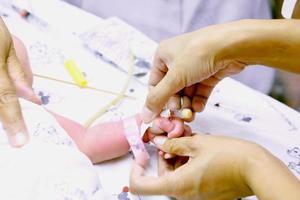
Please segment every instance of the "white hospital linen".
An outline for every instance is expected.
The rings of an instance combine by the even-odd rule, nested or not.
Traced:
[[[267,149],[286,164],[296,177],[300,178],[300,113],[277,101],[268,96],[262,94],[244,86],[229,78],[226,78],[217,85],[208,101],[206,108],[202,113],[197,114],[197,118],[192,124],[193,130],[216,135],[226,135],[252,141],[261,145]]]
[[[21,103],[25,120],[30,133],[30,143],[21,148],[14,148],[10,147],[5,136],[3,129],[1,127],[0,150],[0,189],[1,187],[0,199],[15,200],[63,200],[68,199],[77,200],[110,199],[110,196],[106,197],[97,174],[94,170],[93,165],[86,156],[79,151],[74,143],[51,115],[46,110],[41,107],[22,100]]]

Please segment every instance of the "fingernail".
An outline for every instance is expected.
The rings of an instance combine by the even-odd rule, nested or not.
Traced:
[[[174,157],[174,155],[167,153],[164,155],[165,160],[166,159],[170,159]]]
[[[41,104],[43,103],[41,98],[39,96],[35,95],[35,103],[39,105],[43,105]]]
[[[17,147],[20,147],[26,144],[27,140],[27,138],[24,133],[20,132],[18,133],[15,135],[14,135],[12,139],[13,139],[13,145]]]
[[[168,107],[167,108],[173,111],[178,110],[178,106],[176,102],[177,101],[171,101],[168,103]]]
[[[162,147],[165,142],[167,139],[167,137],[161,136],[157,136],[153,139],[153,143],[158,147]]]
[[[156,115],[145,106],[142,111],[142,118],[143,122],[148,123],[150,123],[154,119]]]

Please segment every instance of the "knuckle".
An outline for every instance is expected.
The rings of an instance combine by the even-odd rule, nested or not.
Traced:
[[[167,140],[165,143],[165,146],[166,144],[168,150],[170,151],[168,152],[178,152],[178,154],[180,144],[181,144],[179,139],[178,138],[174,138],[170,140]]]
[[[171,152],[175,152],[176,148],[176,145],[174,143],[170,143],[168,147],[169,151]]]
[[[188,86],[189,82],[189,79],[187,75],[187,70],[184,66],[184,65],[180,63],[175,61],[174,63],[174,67],[173,69],[175,70],[172,70],[173,76],[175,78],[176,82],[171,84],[177,84],[178,86],[183,87]]]
[[[11,103],[16,103],[18,100],[15,90],[12,88],[8,88],[10,89],[0,89],[0,106],[4,106]]]

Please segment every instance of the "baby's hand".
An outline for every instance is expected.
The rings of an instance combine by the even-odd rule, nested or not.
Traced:
[[[153,122],[152,127],[149,128],[146,132],[143,137],[143,142],[148,142],[152,139],[157,135],[165,135],[169,138],[174,138],[184,136],[189,136],[191,135],[191,131],[190,127],[186,125],[182,119],[175,117],[167,118],[161,117],[157,117]]]
[[[153,141],[154,137],[158,135],[165,135],[169,138],[175,138],[185,136],[191,136],[192,134],[191,128],[187,125],[186,125],[182,119],[175,117],[166,118],[162,117],[157,117],[153,122],[152,127],[147,130],[143,137],[143,141],[146,142]],[[174,157],[174,155],[168,153],[162,152],[164,151],[159,150],[159,155],[166,159],[169,159]]]
[[[191,136],[192,134],[191,128],[188,125],[184,124],[184,123],[183,119],[176,117],[168,117],[170,118],[162,117],[157,117],[153,122],[152,127],[148,128],[146,132],[143,136],[143,141],[146,142],[152,141],[153,143],[153,139],[158,135],[164,135],[169,138],[175,138],[185,136]],[[174,155],[168,153],[162,152],[164,151],[159,150],[159,155],[162,157],[166,159],[170,159],[174,157]]]

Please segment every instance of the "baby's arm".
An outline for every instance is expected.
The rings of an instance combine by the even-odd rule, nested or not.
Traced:
[[[97,124],[97,125],[87,129],[80,124],[76,122],[62,116],[52,113],[55,117],[60,125],[64,129],[77,145],[80,150],[87,156],[88,156],[93,163],[98,163],[107,160],[122,156],[129,152],[129,145],[126,139],[124,134],[122,121],[109,122]]]
[[[124,134],[124,128],[122,120],[111,122],[101,123],[93,127],[86,129],[81,125],[69,119],[59,115],[52,113],[53,115],[61,126],[69,135],[74,141],[78,147],[84,154],[88,156],[93,163],[98,163],[103,161],[108,160],[122,156],[128,153],[130,147]],[[165,118],[157,118],[154,123],[154,132],[161,131],[167,132],[178,135],[182,134],[184,130],[180,120],[169,120]],[[142,121],[139,114],[134,116],[137,124],[140,129]]]

